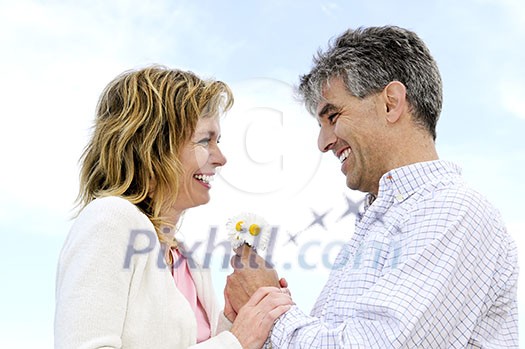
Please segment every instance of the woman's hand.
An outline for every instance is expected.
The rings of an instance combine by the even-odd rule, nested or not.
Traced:
[[[276,319],[288,310],[294,304],[290,295],[275,287],[262,287],[257,290],[243,307],[239,311],[230,331],[235,335],[244,349],[259,349],[264,343]]]

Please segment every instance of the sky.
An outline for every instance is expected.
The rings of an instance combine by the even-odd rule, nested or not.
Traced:
[[[277,228],[274,246],[268,251],[280,275],[288,279],[293,297],[299,306],[308,313],[325,281],[338,248],[351,237],[355,218],[352,203],[359,204],[364,194],[346,189],[337,159],[329,154],[321,155],[316,146],[318,124],[293,97],[293,88],[301,74],[309,72],[313,54],[346,29],[362,26],[394,24],[414,30],[426,41],[441,71],[444,87],[444,104],[437,130],[437,147],[440,157],[461,165],[465,179],[498,208],[520,251],[525,250],[523,203],[525,162],[525,109],[521,106],[525,91],[525,4],[522,0],[360,1],[188,1],[92,0],[62,1],[0,0],[0,100],[1,104],[0,151],[3,169],[0,173],[0,231],[2,235],[0,273],[0,347],[21,348],[53,348],[53,328],[55,273],[59,253],[70,226],[78,185],[78,160],[88,138],[98,96],[106,84],[122,71],[156,63],[187,70],[229,83],[237,102],[222,122],[222,148],[229,161],[213,184],[211,203],[188,211],[181,226],[180,240],[184,239],[198,257],[212,250],[211,267],[218,297],[222,297],[225,276],[232,271],[221,263],[230,252],[224,245],[227,220],[241,212],[256,212]],[[521,338],[525,338],[525,301],[519,297]],[[518,293],[525,287],[522,275]]]

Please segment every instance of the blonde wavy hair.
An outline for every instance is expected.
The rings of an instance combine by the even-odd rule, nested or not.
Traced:
[[[217,115],[230,109],[233,104],[233,96],[229,87],[221,81],[203,80],[191,72],[155,65],[137,70],[129,70],[119,75],[106,86],[98,101],[92,137],[81,156],[80,188],[76,203],[80,210],[96,198],[108,196],[121,196],[137,206],[152,221],[160,241],[171,246],[174,242],[168,241],[160,231],[161,227],[169,224],[164,217],[160,216],[164,209],[171,206],[177,198],[182,169],[179,159],[179,153],[184,144],[193,136],[199,118]]]

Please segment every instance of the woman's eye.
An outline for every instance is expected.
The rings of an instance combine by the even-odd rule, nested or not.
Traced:
[[[210,138],[205,138],[203,139],[202,139],[197,142],[198,144],[207,146],[211,140]]]

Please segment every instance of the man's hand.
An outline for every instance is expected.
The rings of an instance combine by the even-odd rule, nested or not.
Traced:
[[[231,322],[233,323],[237,316],[237,313],[233,308],[226,293],[226,289],[225,287],[224,294],[224,298],[225,302],[224,309],[224,314],[227,319]]]
[[[234,269],[233,273],[227,277],[227,283],[224,291],[226,296],[229,300],[234,311],[238,312],[240,309],[260,287],[269,286],[280,288],[281,286],[277,273],[272,267],[251,248],[247,245],[243,245],[236,250],[236,254],[231,258],[231,264]]]

